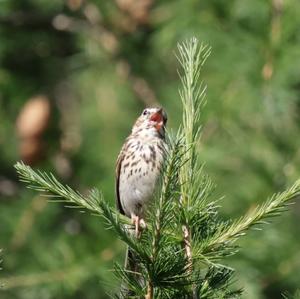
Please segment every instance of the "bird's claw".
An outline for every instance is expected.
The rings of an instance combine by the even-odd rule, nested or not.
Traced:
[[[137,238],[139,238],[141,234],[141,229],[145,229],[146,228],[146,224],[144,220],[145,219],[140,218],[139,216],[133,215],[131,217],[132,224],[135,225],[135,234]]]
[[[141,218],[139,221],[139,224],[141,228],[145,229],[146,228],[146,224],[144,220],[144,219]]]

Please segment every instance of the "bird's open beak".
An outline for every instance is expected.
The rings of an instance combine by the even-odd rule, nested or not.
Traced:
[[[167,116],[165,112],[161,107],[158,111],[153,114],[150,118],[150,120],[156,123],[155,126],[157,130],[159,130],[166,124],[167,120]]]
[[[150,118],[150,120],[155,122],[165,124],[167,120],[167,116],[165,112],[161,107],[158,111],[153,114]]]

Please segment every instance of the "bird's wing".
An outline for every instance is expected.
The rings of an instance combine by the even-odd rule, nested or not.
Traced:
[[[122,163],[124,159],[125,155],[125,151],[126,143],[125,143],[122,148],[117,159],[116,166],[116,178],[115,183],[116,201],[116,205],[118,209],[121,214],[125,215],[125,213],[120,200],[119,187],[120,175]]]

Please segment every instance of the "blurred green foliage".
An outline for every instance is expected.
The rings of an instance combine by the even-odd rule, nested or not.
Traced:
[[[102,190],[107,200],[114,204],[114,171],[116,156],[135,119],[143,107],[160,104],[165,107],[169,115],[169,128],[177,128],[181,113],[178,91],[177,61],[173,54],[177,43],[193,35],[212,46],[213,51],[203,70],[202,77],[208,86],[207,104],[202,116],[203,124],[201,152],[206,169],[217,185],[217,194],[226,196],[221,202],[224,218],[235,215],[264,200],[275,191],[282,190],[300,176],[299,123],[300,96],[300,2],[296,0],[240,1],[194,0],[177,1],[149,0],[108,1],[58,0],[53,1],[37,0],[1,0],[0,6],[0,246],[3,250],[3,260],[0,280],[6,284],[0,298],[42,298],[108,298],[107,293],[118,288],[111,270],[114,261],[123,259],[123,245],[112,236],[100,219],[65,208],[59,204],[48,203],[18,183],[13,167],[16,160],[23,159],[37,167],[53,171],[65,182],[83,192],[94,186]],[[294,294],[300,283],[300,202],[291,206],[290,210],[262,232],[254,232],[241,243],[242,251],[230,262],[237,270],[238,286],[245,289],[243,297],[249,299],[282,298],[282,293]],[[41,131],[30,139],[21,128],[44,112],[30,106],[33,98],[42,94],[51,107],[49,120],[45,115]]]

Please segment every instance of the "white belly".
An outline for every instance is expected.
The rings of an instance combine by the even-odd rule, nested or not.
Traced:
[[[161,151],[156,152],[154,160],[150,148],[153,145],[144,145],[142,151],[132,146],[132,149],[123,160],[120,172],[119,181],[119,193],[121,204],[126,215],[130,217],[133,214],[143,217],[143,216],[147,202],[153,199],[160,174],[160,170],[162,162],[162,155]]]

